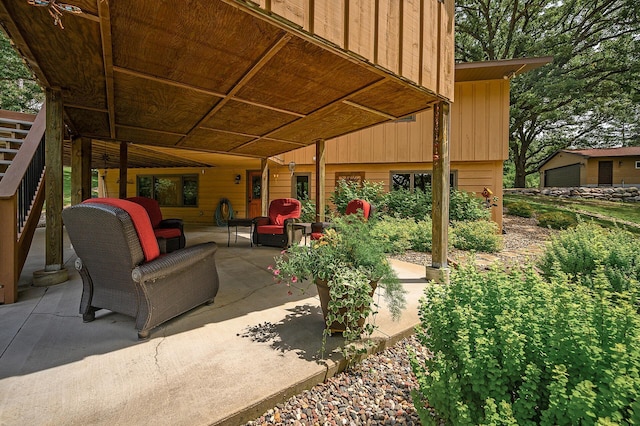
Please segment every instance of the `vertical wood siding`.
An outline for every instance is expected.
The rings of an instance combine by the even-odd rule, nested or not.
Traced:
[[[438,0],[256,0],[258,7],[269,14],[275,14],[307,32],[331,42],[341,49],[355,53],[371,63],[375,64],[453,101],[454,51],[454,0],[445,0],[443,4]]]

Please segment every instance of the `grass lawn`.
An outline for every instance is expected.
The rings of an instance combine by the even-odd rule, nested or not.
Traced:
[[[627,227],[629,231],[636,233],[640,233],[640,205],[637,203],[628,203],[589,199],[573,199],[544,196],[529,196],[509,194],[504,196],[504,204],[507,208],[510,203],[521,201],[529,203],[537,214],[555,211],[569,213],[580,220],[587,221],[594,221],[606,227],[619,226]]]
[[[71,205],[71,167],[63,167],[63,205],[67,206]],[[97,188],[98,184],[98,180],[97,171],[93,170],[92,173],[92,188]]]

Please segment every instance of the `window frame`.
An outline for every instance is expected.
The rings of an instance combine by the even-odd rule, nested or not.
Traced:
[[[143,196],[147,197],[147,195],[141,195],[140,190],[140,180],[144,178],[151,178],[151,189],[152,193],[150,198],[152,198],[160,203],[156,191],[156,184],[157,180],[163,178],[167,179],[168,178],[172,179],[179,178],[180,182],[180,186],[178,190],[179,196],[179,200],[177,205],[158,204],[161,206],[159,207],[176,208],[199,208],[199,194],[200,184],[199,180],[200,176],[198,173],[188,173],[184,174],[138,174],[136,177],[136,196]],[[196,186],[195,205],[184,205],[184,198],[185,179],[194,179],[195,178]]]
[[[399,190],[399,188],[394,188],[394,184],[393,175],[408,174],[410,175],[409,180],[410,180],[409,191],[413,192],[415,188],[415,174],[423,174],[430,175],[432,181],[433,177],[433,170],[391,170],[389,174],[389,191]],[[450,188],[456,189],[458,183],[457,170],[450,170]]]
[[[291,186],[291,197],[302,201],[304,199],[298,198],[297,189],[297,182],[298,184],[297,177],[307,177],[308,180],[309,192],[306,199],[311,199],[311,172],[301,172],[299,173],[294,173],[292,177]]]
[[[335,187],[337,187],[340,180],[344,180],[345,179],[351,182],[357,182],[359,186],[363,186],[362,185],[365,179],[365,172],[363,171],[356,172],[344,171],[335,172]],[[357,178],[358,179],[352,179]]]
[[[640,169],[640,161],[635,161],[635,167],[636,169]]]

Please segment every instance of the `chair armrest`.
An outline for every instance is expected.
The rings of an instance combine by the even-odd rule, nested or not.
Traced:
[[[208,242],[185,248],[178,250],[138,266],[132,270],[132,278],[135,283],[143,283],[160,279],[171,274],[183,271],[200,261],[209,257],[213,257],[217,250],[217,245],[213,242]]]
[[[270,220],[269,217],[261,216],[253,219],[253,222],[255,226],[269,225],[270,224]]]
[[[160,222],[157,227],[160,228],[178,228],[182,230],[183,228],[183,220],[178,218],[173,218],[169,219],[165,219]]]

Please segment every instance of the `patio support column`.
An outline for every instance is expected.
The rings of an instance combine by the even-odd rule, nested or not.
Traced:
[[[119,177],[119,198],[122,199],[127,198],[127,179],[128,157],[128,147],[127,142],[120,142],[120,154]]]
[[[63,230],[61,213],[63,206],[63,163],[62,159],[63,151],[63,113],[62,94],[59,89],[46,88],[46,97],[45,164],[46,229],[45,264],[44,270],[34,272],[33,285],[38,286],[45,286],[57,284],[67,281],[68,277],[67,271],[63,265]]]
[[[316,222],[325,222],[325,211],[324,207],[326,203],[325,188],[326,177],[325,156],[325,139],[320,139],[315,142],[316,146],[316,189],[315,193],[316,211]]]
[[[442,101],[434,104],[433,167],[432,192],[432,265],[426,267],[426,277],[442,283],[449,282],[449,272],[447,258],[449,211],[449,184],[450,166],[449,149],[450,127],[450,103]]]
[[[71,144],[71,165],[72,169],[71,176],[71,205],[78,204],[91,197],[91,139],[82,137],[72,139]]]
[[[261,160],[261,170],[262,174],[261,185],[261,216],[268,216],[269,198],[269,172],[268,161],[266,157]]]

